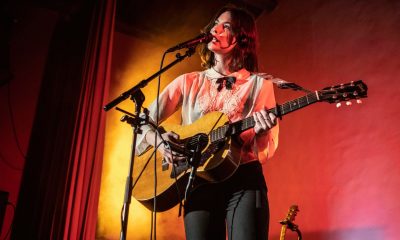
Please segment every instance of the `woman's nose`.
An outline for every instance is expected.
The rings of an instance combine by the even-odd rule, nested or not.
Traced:
[[[217,24],[211,29],[211,33],[217,34],[221,33],[221,24]]]

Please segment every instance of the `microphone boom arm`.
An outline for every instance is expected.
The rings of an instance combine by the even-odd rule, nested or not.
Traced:
[[[149,82],[163,73],[172,67],[186,58],[191,56],[195,52],[194,48],[189,48],[185,54],[183,55],[178,54],[176,55],[177,59],[172,62],[157,72],[152,75],[148,78],[143,80],[138,84],[128,90],[124,92],[119,96],[104,106],[103,108],[106,112],[112,108],[128,98],[132,95],[134,95],[136,91],[137,91],[146,86]]]

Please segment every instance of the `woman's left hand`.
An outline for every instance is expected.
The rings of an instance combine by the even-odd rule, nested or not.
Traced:
[[[277,124],[277,119],[274,113],[269,113],[265,110],[264,109],[260,111],[253,113],[253,117],[255,122],[254,132],[255,130],[256,135],[259,135],[266,132]]]

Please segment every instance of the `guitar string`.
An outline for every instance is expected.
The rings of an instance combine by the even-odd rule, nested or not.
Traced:
[[[311,93],[301,97],[277,106],[277,107],[269,110],[269,112],[273,112],[273,113],[277,114],[277,108],[280,108],[280,112],[285,113],[295,110],[315,102],[318,100],[314,93]],[[213,131],[212,137],[212,141],[216,141],[222,139],[227,131],[229,126],[226,125],[221,127],[214,130]],[[250,127],[254,126],[255,123],[252,117],[250,117],[243,120],[242,119],[242,123],[240,126],[240,130],[244,130],[249,128]]]
[[[308,105],[317,101],[317,96],[316,98],[315,93],[311,93],[297,99],[287,102],[281,105],[276,105],[278,106],[267,111],[269,112],[273,112],[274,114],[278,114],[278,107],[282,113],[286,113],[290,110],[295,110],[301,107]],[[242,124],[240,124],[240,130],[242,131],[254,126],[255,123],[253,118],[249,117],[243,120],[242,119]],[[226,129],[225,128],[220,131],[226,131]],[[293,104],[297,102],[296,106]]]

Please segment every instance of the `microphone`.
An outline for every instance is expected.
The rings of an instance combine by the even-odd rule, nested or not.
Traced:
[[[191,48],[196,46],[201,43],[207,43],[211,41],[213,37],[214,36],[210,33],[203,33],[198,36],[190,40],[186,41],[168,49],[165,53],[172,52],[179,50],[183,48]]]

